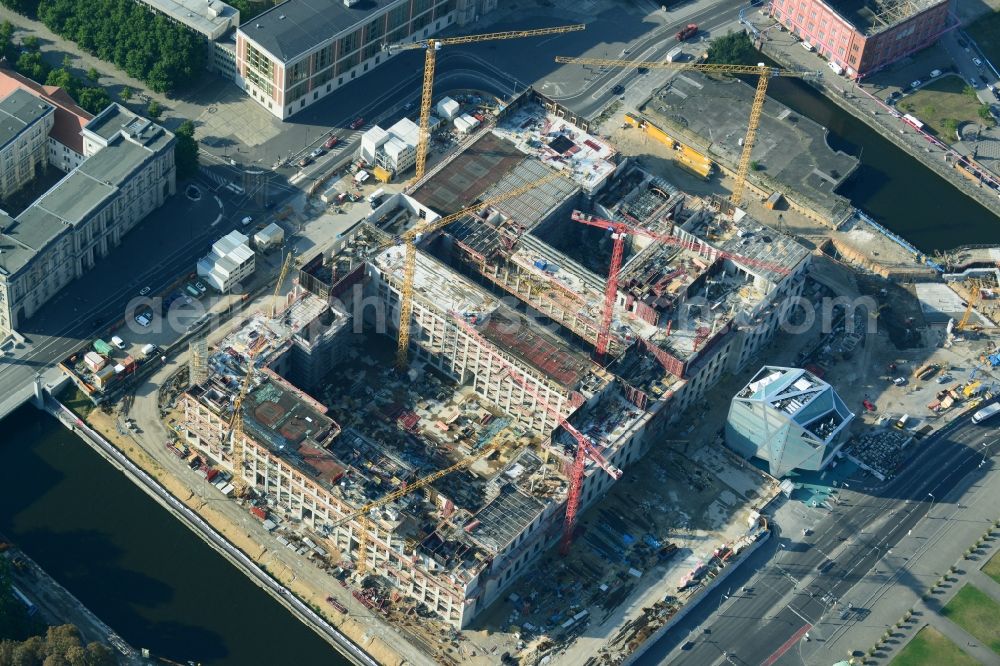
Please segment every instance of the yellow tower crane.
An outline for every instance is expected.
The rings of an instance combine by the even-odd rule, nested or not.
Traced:
[[[416,260],[416,248],[415,243],[418,236],[431,233],[467,216],[475,214],[487,207],[519,195],[561,176],[561,172],[552,171],[548,175],[456,212],[421,226],[415,226],[377,248],[376,252],[401,242],[405,246],[403,283],[401,287],[400,302],[399,335],[396,360],[397,367],[401,372],[407,368],[412,310],[413,284]]]
[[[292,263],[294,255],[294,251],[290,249],[288,252],[284,261],[276,283],[272,299],[272,305],[270,315],[272,319],[277,315],[278,307],[278,298],[281,287],[287,275]]]
[[[244,478],[244,450],[243,446],[244,434],[243,420],[241,409],[252,382],[254,367],[254,359],[257,352],[252,350],[248,355],[248,363],[246,372],[239,392],[233,403],[233,412],[229,424],[229,433],[227,438],[230,442],[233,464],[233,482],[235,493],[238,497],[245,497],[248,493],[249,487]]]
[[[361,527],[358,542],[358,552],[355,570],[359,576],[363,576],[368,567],[368,547],[374,524],[368,517],[369,512],[396,500],[408,494],[425,487],[454,472],[469,467],[503,447],[511,443],[511,428],[502,428],[477,452],[445,469],[440,470],[390,493],[377,500],[368,503],[333,523],[332,528],[337,528],[357,519]]]
[[[418,180],[424,176],[429,137],[429,121],[432,99],[437,50],[444,46],[490,41],[522,38],[563,33],[584,30],[586,26],[582,24],[571,25],[529,30],[499,32],[443,38],[433,38],[410,43],[398,43],[387,47],[390,53],[397,51],[417,49],[425,49],[425,60],[419,123],[419,139],[416,156],[415,179]]]
[[[982,293],[982,286],[977,280],[970,280],[969,285],[967,302],[965,311],[961,320],[955,328],[959,331],[964,330],[969,323],[973,311],[980,301]]]
[[[773,76],[809,78],[816,76],[816,72],[797,71],[781,69],[762,64],[753,66],[705,63],[691,63],[656,61],[640,61],[611,59],[565,57],[556,57],[556,62],[604,67],[635,67],[669,69],[690,69],[705,72],[718,73],[758,75],[758,81],[740,157],[738,163],[736,176],[730,200],[735,205],[743,205],[743,192],[751,160],[751,152],[754,144],[769,80]]]

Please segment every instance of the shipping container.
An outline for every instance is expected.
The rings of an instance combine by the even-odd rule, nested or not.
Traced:
[[[106,364],[106,358],[95,352],[87,352],[84,357],[84,362],[91,371],[95,373],[103,368]]]
[[[105,389],[115,377],[116,375],[113,367],[108,366],[94,374],[94,382],[97,388]]]
[[[109,355],[112,350],[112,346],[106,342],[101,339],[96,339],[93,344],[94,350],[98,353],[104,355]]]

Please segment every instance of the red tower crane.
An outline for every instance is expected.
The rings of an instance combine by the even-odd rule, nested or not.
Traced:
[[[682,247],[704,255],[727,258],[741,263],[781,274],[787,274],[789,270],[779,265],[719,250],[701,241],[689,241],[670,235],[662,235],[635,225],[603,219],[574,210],[571,217],[574,221],[611,231],[614,244],[605,293],[605,301],[598,332],[595,354],[598,360],[602,361],[607,352],[614,305],[617,294],[618,280],[622,262],[625,237],[629,234],[641,235],[666,244]]]
[[[510,377],[524,388],[578,443],[569,479],[570,483],[563,533],[560,545],[560,553],[566,554],[572,541],[572,536],[580,501],[586,461],[589,458],[616,480],[621,477],[622,471],[607,461],[590,441],[561,415],[558,410],[545,400],[522,373],[490,344],[483,337],[465,317],[455,312],[449,312],[459,326],[480,343],[482,347],[502,365]]]

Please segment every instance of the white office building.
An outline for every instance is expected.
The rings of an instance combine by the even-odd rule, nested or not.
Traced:
[[[227,293],[236,285],[251,275],[255,269],[255,255],[248,243],[249,239],[246,235],[234,230],[214,243],[211,252],[200,260],[197,265],[197,273],[202,278],[212,287],[220,293]]]

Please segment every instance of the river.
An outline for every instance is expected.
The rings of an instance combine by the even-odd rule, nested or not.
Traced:
[[[839,191],[859,208],[927,253],[967,244],[1000,243],[1000,219],[932,171],[918,162],[858,119],[842,110],[813,88],[800,81],[776,77],[769,83],[768,94],[797,112],[811,118],[829,130],[831,146],[860,158],[862,164]]]
[[[129,643],[177,661],[195,660],[207,665],[264,666],[295,664],[342,666],[348,661],[103,459],[50,416],[27,405],[3,421],[0,433],[0,529]]]

